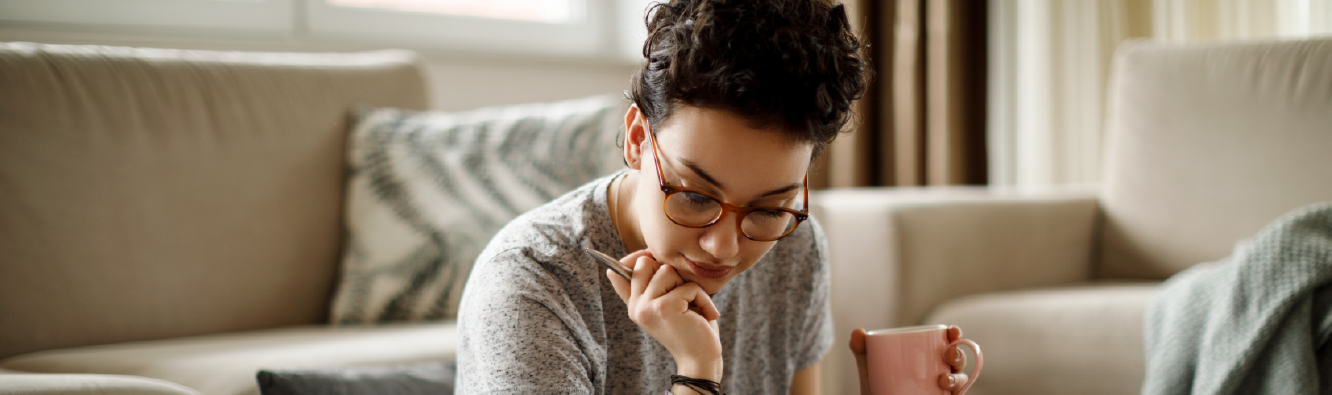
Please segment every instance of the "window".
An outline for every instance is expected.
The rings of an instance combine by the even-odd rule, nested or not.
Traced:
[[[0,23],[7,25],[80,25],[87,30],[135,30],[157,32],[169,30],[188,30],[201,33],[226,31],[232,34],[251,35],[286,35],[293,29],[293,0],[0,0]]]
[[[585,56],[599,56],[611,51],[614,38],[610,16],[606,12],[613,0],[552,1],[526,0],[453,1],[393,0],[308,0],[308,33],[312,39],[367,43],[391,43],[416,47],[492,52]],[[550,7],[529,7],[525,12],[515,11],[522,3],[549,3]]]
[[[327,4],[337,6],[439,14],[444,15],[552,23],[566,23],[571,21],[571,15],[576,9],[571,0],[491,0],[487,1],[465,0],[326,0]]]
[[[639,48],[645,36],[642,13],[652,0],[0,0],[0,26],[72,28],[85,31],[105,31],[235,38],[343,44],[359,47],[373,46],[570,57],[584,57],[629,60],[640,59]]]

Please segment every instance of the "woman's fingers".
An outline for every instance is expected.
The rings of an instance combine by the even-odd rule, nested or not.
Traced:
[[[717,319],[720,315],[712,301],[697,283],[685,283],[673,267],[659,263],[645,250],[622,259],[632,270],[631,280],[616,279],[613,273],[608,270],[607,275],[616,291],[626,302],[629,318],[669,351],[678,363],[683,360],[688,364],[714,364],[720,369],[722,347],[720,341]]]
[[[943,389],[950,391],[956,391],[966,384],[969,379],[968,375],[963,373],[956,373],[948,374],[946,373],[939,376],[939,386]]]
[[[692,285],[693,297],[690,301],[691,305],[698,308],[697,312],[709,321],[716,321],[720,316],[719,311],[707,293],[696,283],[690,283],[686,285]]]
[[[686,309],[691,310],[699,314],[707,321],[714,321],[720,316],[717,309],[709,297],[697,283],[685,283],[673,289],[662,298],[665,299],[677,299],[683,301]]]
[[[649,299],[656,299],[664,295],[683,284],[683,280],[674,269],[671,265],[661,264],[656,268],[648,285],[642,294]]]
[[[966,354],[957,345],[949,348],[945,351],[944,358],[945,362],[949,364],[952,372],[954,373],[961,372],[964,367],[966,366],[967,360]]]
[[[687,309],[693,310],[710,322],[721,316],[715,306],[699,285],[692,283],[686,283],[673,267],[657,262],[648,250],[640,250],[622,258],[621,262],[632,269],[631,279],[626,281],[607,268],[606,274],[616,292],[625,303],[632,306],[643,301],[658,300],[686,285],[693,285],[671,296],[683,300]]]
[[[870,395],[869,382],[868,366],[867,362],[866,332],[861,328],[857,328],[852,331],[849,346],[855,357],[857,364],[857,368],[861,386],[861,395]]]
[[[605,274],[619,297],[627,304],[629,303],[631,285],[629,281],[625,279],[611,269],[606,269]]]
[[[616,292],[627,305],[632,294],[632,285],[630,281],[620,276],[610,269],[606,269],[607,277],[608,278]],[[639,257],[647,256],[651,257],[650,251],[645,250],[641,250],[630,254],[625,257],[620,259],[621,264],[633,270]]]
[[[629,265],[633,270],[631,277],[631,298],[635,296],[642,295],[650,283],[657,270],[660,265],[653,259],[649,256],[640,255],[636,257],[632,254],[627,258],[634,258],[633,264]]]
[[[866,334],[865,330],[861,328],[857,328],[852,331],[849,346],[854,355],[858,356],[864,356],[866,352],[865,338]]]
[[[946,330],[947,339],[950,343],[958,340],[962,338],[962,333],[960,328],[956,326],[949,326]]]

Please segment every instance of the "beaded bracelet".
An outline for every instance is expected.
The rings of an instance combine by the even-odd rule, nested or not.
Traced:
[[[713,395],[725,395],[721,390],[721,384],[715,381],[703,379],[697,379],[679,375],[671,375],[671,385],[681,384],[691,388],[700,393],[705,393]],[[668,389],[667,394],[673,395]]]

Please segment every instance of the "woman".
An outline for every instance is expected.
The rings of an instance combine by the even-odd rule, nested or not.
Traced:
[[[513,221],[494,238],[478,260],[464,292],[460,316],[458,393],[735,393],[817,393],[818,360],[832,347],[828,263],[823,232],[808,219],[807,173],[814,158],[847,125],[852,101],[860,96],[866,84],[860,42],[852,35],[843,8],[815,0],[734,1],[679,0],[654,6],[647,21],[646,61],[632,79],[623,153],[628,169],[588,184]],[[629,281],[598,265],[583,249],[594,249],[617,257],[633,271]]]

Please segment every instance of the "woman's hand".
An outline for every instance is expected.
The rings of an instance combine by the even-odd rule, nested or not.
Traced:
[[[958,373],[965,367],[967,359],[965,354],[955,346],[945,351],[944,360],[950,367],[951,373],[940,377],[939,382],[941,388],[950,391],[955,391],[968,381],[968,376],[964,373]],[[869,374],[867,359],[866,332],[863,328],[857,328],[852,331],[850,339],[849,346],[856,360],[860,381],[861,395],[870,395]],[[946,332],[947,340],[951,343],[961,338],[961,331],[954,325]]]
[[[720,382],[722,375],[722,350],[717,323],[719,313],[709,297],[698,284],[684,281],[671,266],[658,263],[646,249],[623,257],[620,261],[633,270],[631,283],[607,269],[606,275],[621,298],[627,304],[629,317],[670,352],[677,365],[677,374]]]
[[[852,331],[850,339],[849,346],[856,360],[860,385],[862,395],[871,395],[870,389],[868,371],[866,344],[866,331],[861,328],[857,328]]]

